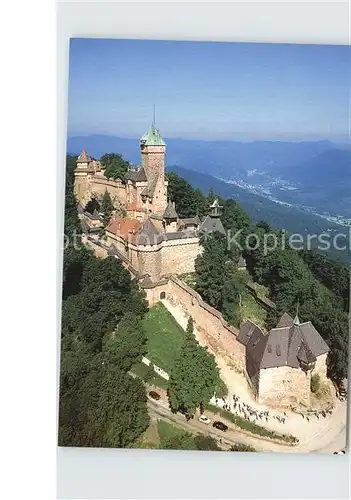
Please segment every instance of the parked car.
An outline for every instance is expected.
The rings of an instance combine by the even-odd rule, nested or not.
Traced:
[[[161,399],[161,397],[158,393],[154,391],[150,391],[149,393],[149,397],[157,401]]]
[[[332,454],[345,454],[345,450],[343,450],[339,451],[337,453],[337,451]]]
[[[345,387],[344,381],[343,380],[339,380],[341,381],[338,381],[338,385],[339,395],[342,397],[346,397],[347,393],[347,391]]]
[[[226,432],[228,430],[228,426],[222,422],[218,421],[216,421],[213,423],[213,427],[214,427],[224,432]]]
[[[210,424],[211,422],[211,421],[207,416],[203,415],[202,415],[199,417],[199,421],[205,424]]]

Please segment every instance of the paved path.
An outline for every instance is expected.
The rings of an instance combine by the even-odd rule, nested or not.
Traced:
[[[230,427],[230,423],[227,424],[229,428],[227,432],[223,432],[214,428],[211,423],[207,425],[200,422],[195,418],[187,422],[184,416],[178,413],[173,414],[164,401],[155,401],[148,399],[148,411],[150,415],[175,424],[180,427],[192,433],[198,433],[212,437],[217,440],[218,444],[224,448],[230,448],[231,445],[240,443],[251,446],[256,450],[262,452],[276,451],[277,452],[289,452],[291,448],[287,445],[283,445],[251,436],[247,435],[236,428]],[[212,417],[212,423],[216,418],[216,416],[209,413],[209,416]]]
[[[300,452],[306,452],[310,451],[330,453],[344,449],[346,444],[347,402],[337,402],[332,414],[325,418],[309,417],[309,421],[300,415],[290,411],[286,411],[287,415],[284,424],[271,416],[284,417],[283,412],[271,410],[273,409],[260,405],[255,401],[247,382],[243,376],[234,370],[229,358],[225,351],[219,349],[215,354],[217,364],[220,371],[221,377],[228,387],[228,395],[226,399],[229,404],[233,404],[233,394],[239,396],[240,400],[257,411],[263,411],[268,410],[271,415],[268,422],[258,420],[257,423],[262,425],[268,429],[281,433],[290,434],[298,438],[300,442],[297,447],[289,447],[289,451]],[[188,317],[184,312],[181,307],[171,304],[169,300],[165,299],[161,301],[177,321],[179,325],[185,329],[187,325]],[[195,326],[194,333],[200,344],[202,343],[202,335],[197,331]]]

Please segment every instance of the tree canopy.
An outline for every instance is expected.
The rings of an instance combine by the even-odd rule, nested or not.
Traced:
[[[117,260],[111,257],[99,259],[78,240],[79,246],[74,246],[72,237],[64,252],[60,385],[59,420],[59,444],[63,446],[90,446],[123,447],[130,446],[135,440],[149,425],[149,417],[147,412],[145,388],[140,380],[131,376],[128,372],[132,365],[140,360],[145,351],[146,337],[141,320],[147,309],[147,303],[137,284]],[[67,158],[67,189],[65,219],[65,232],[72,236],[79,224],[76,201],[73,194],[73,180],[74,159]]]
[[[228,322],[236,326],[240,326],[241,317],[240,306],[240,297],[244,290],[245,286],[242,275],[237,271],[236,266],[238,258],[236,254],[233,260],[233,252],[231,248],[227,249],[227,239],[220,233],[213,233],[205,237],[203,244],[204,249],[202,254],[198,256],[195,263],[196,277],[196,290],[208,304],[220,311]]]
[[[59,446],[127,447],[149,426],[149,418],[146,406],[146,395],[145,390],[140,380],[131,376],[114,363],[109,362],[110,358],[105,351],[99,354],[93,354],[85,342],[74,342],[70,350],[64,350],[61,365],[60,398],[59,429]]]
[[[200,189],[194,189],[189,182],[178,176],[176,173],[170,172],[165,175],[168,181],[168,195],[171,200],[175,202],[177,212],[180,218],[187,218],[196,216],[197,214],[200,218],[208,213],[208,201],[207,199]]]
[[[96,211],[99,212],[100,210],[100,204],[96,197],[92,197],[87,203],[85,207],[85,211],[86,211],[91,214],[92,214]]]
[[[111,178],[115,180],[119,179],[124,182],[125,176],[130,167],[129,162],[125,160],[121,154],[113,153],[105,153],[100,159],[101,164],[104,169],[104,175],[109,179]]]
[[[204,250],[196,259],[195,264],[195,268],[197,276],[196,285],[196,290],[208,304],[220,310],[222,305],[223,296],[222,292],[226,277],[227,268],[226,263],[228,259],[226,252],[226,241],[222,234],[218,233],[214,233],[206,236],[202,242]]]
[[[207,352],[207,350],[198,344],[193,334],[189,331],[186,336],[178,356],[175,361],[173,369],[170,376],[168,391],[169,399],[171,407],[175,411],[179,410],[184,411],[190,416],[194,415],[196,409],[209,402],[216,389],[220,384],[220,378],[218,368],[216,364],[214,356]]]
[[[106,227],[106,226],[109,222],[111,218],[112,213],[114,209],[114,206],[109,193],[106,189],[102,198],[101,205],[101,211],[103,214],[103,226]]]

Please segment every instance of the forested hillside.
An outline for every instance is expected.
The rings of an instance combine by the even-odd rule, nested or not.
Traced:
[[[279,316],[285,311],[295,316],[298,302],[300,321],[311,321],[332,349],[329,358],[329,373],[331,377],[342,378],[347,376],[348,344],[349,272],[348,266],[328,259],[312,251],[298,251],[283,245],[265,254],[262,245],[255,249],[245,248],[244,242],[247,235],[254,233],[262,243],[264,235],[273,234],[282,242],[282,232],[272,228],[265,222],[254,223],[248,215],[235,200],[218,198],[223,208],[222,221],[225,228],[233,234],[242,229],[240,240],[252,280],[268,288],[270,297],[277,305],[276,313],[270,313],[268,320],[268,328],[276,326]],[[227,320],[236,326],[240,324],[239,298],[244,286],[242,274],[235,269],[241,252],[234,243],[228,246],[227,238],[217,234],[211,238],[207,238],[203,243],[205,251],[196,261],[197,282],[196,286],[197,290],[209,304],[223,312]],[[197,213],[201,216],[209,202],[214,198],[215,194],[212,190],[207,197],[197,189],[193,188],[188,182],[172,172],[167,174],[169,182],[169,195],[179,208],[179,217],[188,217]]]
[[[341,234],[345,235],[345,239],[340,241],[340,245],[346,243],[348,239],[348,228],[326,220],[316,215],[299,210],[293,207],[278,204],[260,195],[252,193],[239,186],[233,185],[211,176],[176,166],[172,166],[167,169],[168,172],[173,172],[183,179],[187,180],[190,185],[206,194],[213,188],[222,198],[228,199],[231,198],[239,202],[246,212],[255,223],[264,220],[270,225],[276,228],[281,228],[292,234],[297,233],[303,235],[306,241],[306,234],[314,235],[325,234],[331,238],[337,234]],[[335,259],[342,260],[345,262],[349,262],[351,258],[351,253],[349,249],[341,250],[330,248],[327,252]],[[316,240],[311,240],[311,248],[315,247]]]

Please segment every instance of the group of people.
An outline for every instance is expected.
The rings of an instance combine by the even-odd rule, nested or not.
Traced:
[[[326,418],[328,414],[329,415],[332,415],[334,409],[330,408],[326,410],[316,410],[312,412],[306,413],[299,412],[300,415],[305,419],[309,422],[311,417],[316,417],[319,421],[320,417]]]
[[[251,407],[247,404],[242,401],[239,396],[233,394],[233,402],[232,404],[223,398],[223,408],[228,411],[232,411],[243,417],[248,420],[254,422],[264,420],[268,423],[270,417],[275,419],[284,424],[287,417],[286,411],[283,414],[283,416],[277,415],[271,415],[268,410],[263,410],[259,411]],[[218,406],[218,400],[216,397],[216,403]]]
[[[251,407],[247,404],[243,402],[239,396],[233,394],[233,403],[229,402],[224,398],[222,399],[223,403],[222,408],[230,412],[233,412],[253,422],[265,420],[268,424],[270,418],[277,420],[280,423],[285,424],[288,414],[284,411],[282,415],[276,415],[272,414],[267,410],[263,410],[259,411]],[[326,419],[327,415],[332,415],[333,408],[331,408],[306,412],[305,413],[297,411],[292,408],[292,410],[300,414],[308,423],[313,416],[318,420],[322,417]],[[216,405],[219,405],[219,399],[215,398]]]

